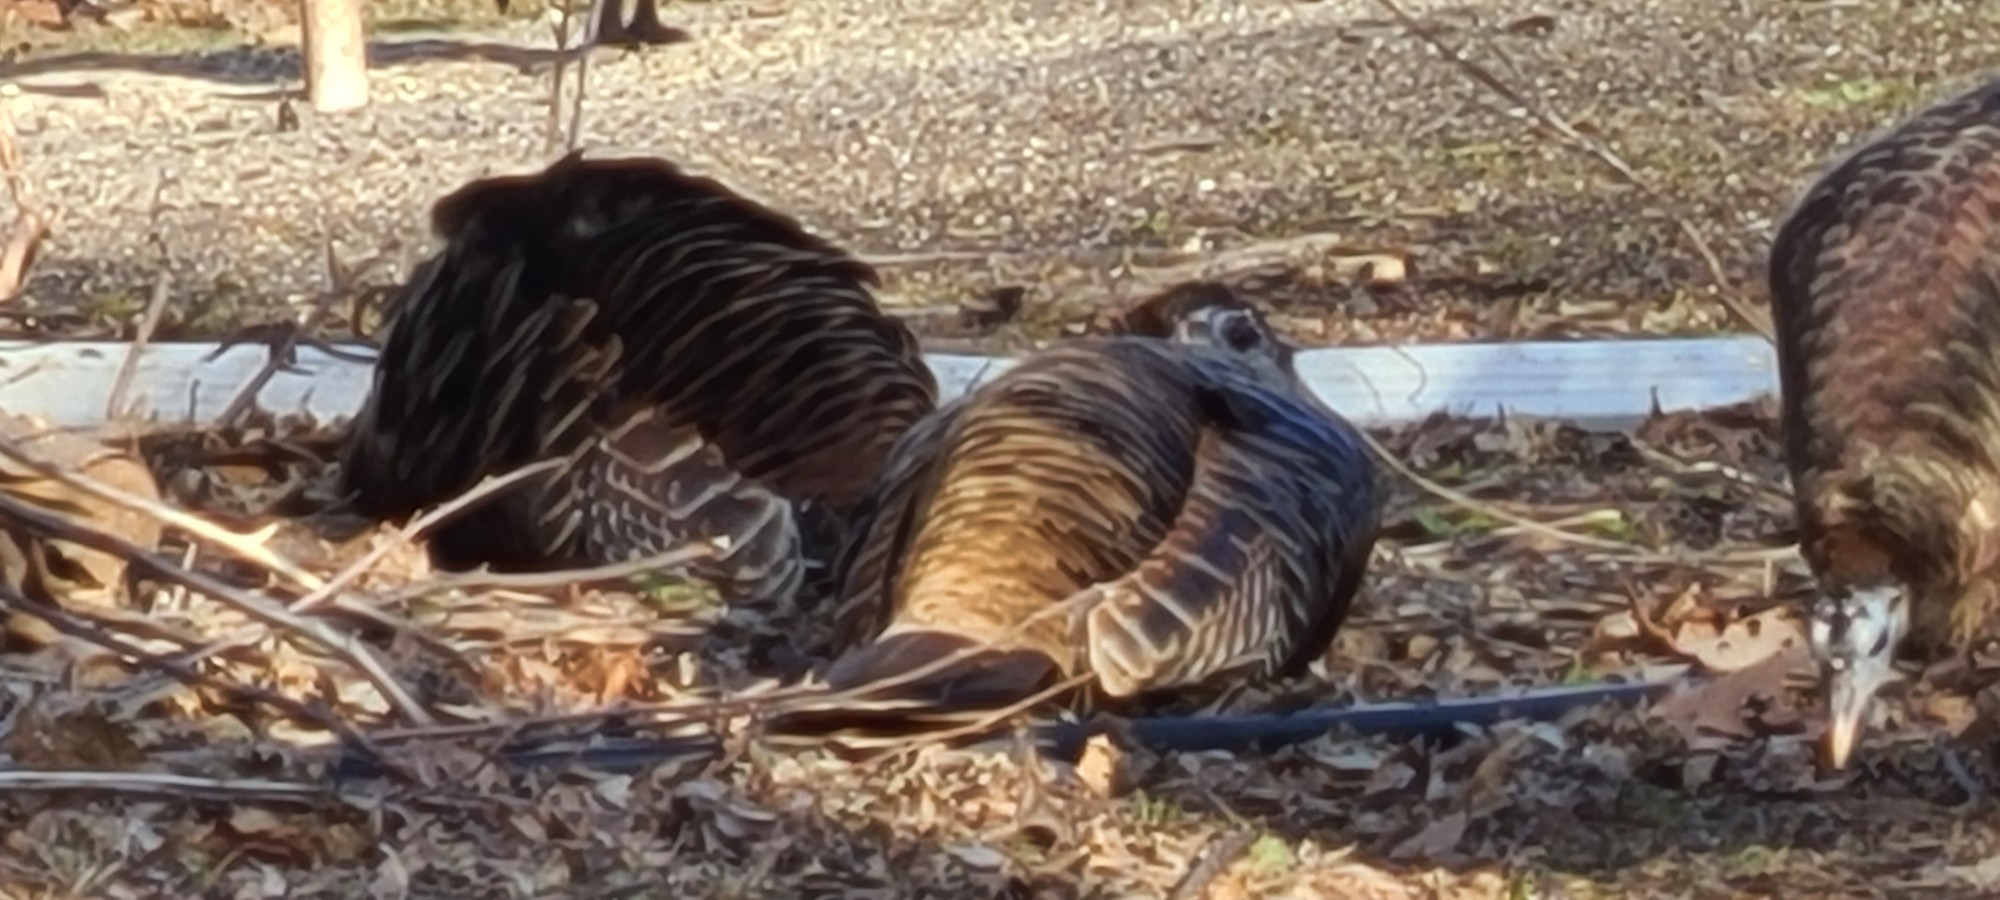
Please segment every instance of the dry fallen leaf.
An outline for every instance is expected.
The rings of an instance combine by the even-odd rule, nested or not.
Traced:
[[[1007,855],[992,847],[981,844],[959,844],[946,847],[945,851],[954,858],[971,867],[981,869],[998,869],[1006,865],[1009,859]]]
[[[1784,606],[1775,606],[1759,613],[1730,622],[1719,634],[1707,629],[1692,627],[1683,628],[1675,637],[1676,650],[1695,658],[1710,671],[1727,672],[1750,668],[1774,657],[1805,646],[1805,637],[1793,611]]]
[[[1457,848],[1469,824],[1469,815],[1463,811],[1453,811],[1435,819],[1415,834],[1396,845],[1388,854],[1391,859],[1433,858],[1449,854]]]
[[[1076,767],[1077,775],[1092,792],[1101,797],[1114,796],[1123,754],[1107,735],[1097,734],[1088,739]]]
[[[1782,696],[1788,674],[1808,660],[1807,650],[1802,644],[1793,646],[1750,667],[1725,674],[1671,694],[1652,708],[1651,713],[1671,725],[1690,746],[1702,746],[1712,733],[1745,738],[1758,736],[1745,720],[1744,707],[1753,700],[1767,700]]]
[[[268,810],[260,807],[239,807],[231,812],[228,821],[230,827],[240,834],[249,835],[262,834],[275,831],[284,827],[284,823],[276,816]]]
[[[375,876],[370,885],[370,896],[398,900],[408,896],[410,887],[410,874],[395,847],[385,844],[380,847],[381,861],[376,867]]]

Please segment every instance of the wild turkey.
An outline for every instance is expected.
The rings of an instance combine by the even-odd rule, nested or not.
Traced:
[[[1088,707],[1212,683],[1228,676],[1295,675],[1327,649],[1362,578],[1379,523],[1379,490],[1372,461],[1351,425],[1322,407],[1279,362],[1288,351],[1253,310],[1212,285],[1168,293],[1122,321],[1128,336],[1080,338],[1033,354],[994,380],[944,406],[905,435],[858,510],[856,536],[839,568],[848,651],[827,668],[823,681],[836,691],[895,676],[995,638],[997,649],[903,686],[897,696],[954,708],[991,708],[1025,699],[1056,682],[1086,675],[1091,686],[1068,696]],[[1007,637],[1036,614],[1075,598],[1074,613],[1046,616]],[[1139,335],[1177,333],[1179,341]]]
[[[104,606],[114,602],[125,583],[126,565],[123,557],[51,536],[35,526],[0,509],[0,581],[32,600],[69,606]],[[27,456],[145,499],[159,500],[158,486],[150,469],[138,457],[84,436],[59,431],[40,419],[0,412],[0,437]],[[155,548],[163,533],[159,520],[81,491],[9,458],[0,457],[0,495],[41,512],[72,519],[125,539],[147,550]],[[45,644],[53,635],[39,619],[9,615],[5,629],[13,640]]]
[[[784,599],[799,585],[805,564],[831,564],[850,508],[901,433],[936,405],[936,384],[911,331],[875,305],[873,269],[769,208],[657,158],[586,159],[574,152],[539,173],[475,180],[435,204],[432,225],[447,245],[419,268],[391,314],[372,389],[342,449],[342,478],[357,513],[393,521],[462,493],[483,477],[555,458],[561,467],[445,526],[432,539],[433,553],[445,566],[543,569],[612,564],[707,540],[722,552],[692,570],[740,598]]]
[[[1845,767],[1872,697],[1893,675],[1892,658],[1899,645],[1925,658],[1948,656],[1986,629],[2000,605],[1995,581],[2000,560],[2000,362],[1993,345],[2000,337],[2000,80],[1943,101],[1869,142],[1820,177],[1777,231],[1768,271],[1783,403],[1784,448],[1795,492],[1801,550],[1825,592],[1811,613],[1810,643],[1823,670],[1830,719],[1824,749],[1834,767]]]
[[[1213,344],[1242,352],[1268,355],[1281,372],[1296,378],[1293,348],[1274,333],[1262,315],[1227,285],[1212,281],[1182,282],[1152,295],[1095,323],[1094,333],[1108,335],[1133,335],[1172,339],[1187,344]]]

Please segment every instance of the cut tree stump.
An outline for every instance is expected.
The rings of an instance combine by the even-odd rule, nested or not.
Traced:
[[[309,103],[316,112],[333,113],[358,109],[367,105],[369,93],[365,38],[362,15],[363,0],[300,0],[302,49]]]

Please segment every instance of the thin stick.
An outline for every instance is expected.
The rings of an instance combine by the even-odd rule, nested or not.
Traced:
[[[153,200],[149,209],[150,230],[148,236],[158,255],[160,268],[134,340],[122,360],[106,403],[105,414],[107,419],[117,419],[125,408],[124,400],[139,361],[156,328],[171,290],[173,262],[172,251],[159,233],[159,221],[164,208],[163,197],[166,180],[163,172],[155,181]]]
[[[0,176],[4,176],[10,199],[18,209],[27,210],[34,207],[27,180],[22,168],[19,150],[18,135],[13,114],[13,96],[0,96]]]
[[[552,72],[552,81],[545,124],[545,145],[552,149],[562,134],[562,106],[563,86],[569,60],[569,42],[574,14],[574,0],[562,0],[559,19],[552,27],[556,50]]]
[[[1091,681],[1095,676],[1088,672],[1079,672],[1044,689],[1005,706],[980,712],[964,724],[920,730],[910,734],[878,739],[852,735],[833,735],[832,739],[844,747],[860,750],[887,747],[896,748],[890,756],[908,756],[925,747],[945,743],[957,738],[975,735],[988,731],[1006,720]],[[926,706],[914,706],[912,712],[932,712]]]
[[[580,46],[581,54],[577,59],[575,90],[570,119],[567,131],[566,146],[567,150],[575,150],[579,145],[585,98],[587,90],[587,75],[592,51],[598,45],[600,37],[599,30],[608,4],[612,15],[622,15],[622,0],[594,0],[592,8],[595,13],[586,20],[584,37]]]
[[[547,460],[494,476],[489,476],[462,494],[401,529],[397,536],[374,547],[368,553],[304,596],[287,604],[286,609],[294,613],[306,612],[333,598],[335,608],[359,615],[388,618],[378,610],[343,602],[338,593],[400,544],[413,540],[415,535],[438,524],[507,486],[559,464],[561,460]],[[253,625],[247,629],[208,643],[179,657],[188,661],[194,661],[260,641],[271,632],[264,625]],[[409,622],[380,623],[402,632],[421,635],[421,631]],[[444,644],[433,639],[425,639],[433,647],[442,648]]]
[[[1354,429],[1372,452],[1389,467],[1424,490],[1458,506],[1476,511],[1516,526],[1525,531],[1560,541],[1614,551],[1641,557],[1659,556],[1629,543],[1570,532],[1481,502],[1465,494],[1447,487],[1416,472],[1384,447],[1375,437],[1364,429]]]
[[[343,568],[332,579],[285,606],[291,612],[306,612],[334,597],[334,608],[368,618],[404,634],[413,634],[437,650],[446,650],[446,644],[425,634],[409,622],[384,622],[389,615],[361,604],[350,604],[337,594],[405,540],[414,540],[414,535],[434,526],[511,484],[560,464],[561,460],[543,460],[496,476],[487,476],[468,490],[403,528],[398,537],[371,548],[366,555]],[[258,642],[270,633],[270,627],[255,625],[176,656],[176,661],[193,662]]]
[[[1209,886],[1255,843],[1256,831],[1240,829],[1215,835],[1201,854],[1168,895],[1168,900],[1191,900],[1207,896]]]
[[[1664,204],[1668,201],[1616,153],[1603,143],[1581,133],[1538,101],[1533,101],[1466,56],[1462,50],[1446,44],[1393,0],[1374,0],[1409,32],[1437,51],[1478,83],[1529,114],[1544,127],[1558,135],[1573,149],[1580,151],[1604,166],[1628,185],[1638,190],[1650,200]],[[1773,339],[1772,327],[1731,292],[1732,283],[1711,245],[1685,217],[1675,216],[1676,225],[1704,262],[1717,286],[1724,304],[1739,320],[1768,341]]]
[[[1047,606],[978,644],[964,647],[905,671],[838,691],[816,684],[787,685],[732,697],[694,697],[653,704],[620,704],[592,710],[504,722],[481,722],[384,729],[371,732],[372,738],[383,743],[488,735],[512,730],[592,723],[615,717],[643,720],[657,726],[681,725],[741,715],[756,715],[773,718],[800,713],[853,710],[858,703],[875,703],[877,711],[904,708],[923,712],[927,707],[920,702],[884,704],[872,695],[912,682],[1000,646],[1047,617],[1072,614],[1084,599],[1080,597]],[[994,723],[1017,710],[1008,706],[989,717]],[[1065,683],[1047,690],[1050,696],[1073,685]],[[1024,703],[1040,702],[1041,694]]]
[[[265,705],[281,711],[300,721],[324,728],[367,753],[385,766],[398,771],[368,738],[337,717],[275,692],[211,675],[169,656],[152,653],[107,633],[113,622],[90,613],[34,599],[4,582],[0,582],[0,599],[18,611],[31,613],[62,633],[120,655],[129,657],[142,665],[165,673],[187,684],[210,687],[249,702]]]
[[[0,770],[0,790],[59,792],[64,791],[90,791],[160,795],[182,798],[239,802],[249,800],[310,802],[338,798],[338,794],[327,786],[309,783],[259,779],[222,779],[149,772]]]
[[[421,725],[434,723],[434,718],[394,679],[368,649],[349,636],[335,634],[322,623],[296,616],[283,606],[233,588],[211,576],[169,563],[123,538],[45,511],[0,493],[0,512],[53,536],[120,557],[130,565],[158,578],[209,596],[273,628],[289,632],[320,646],[364,675],[408,719]]]
[[[107,419],[119,419],[126,410],[124,403],[139,361],[148,346],[161,318],[170,293],[171,267],[163,265],[156,279],[147,305],[133,340],[121,362],[106,402],[105,415]]]
[[[258,372],[241,387],[218,417],[218,424],[223,427],[232,426],[248,412],[263,389],[280,369],[295,365],[300,336],[310,336],[331,312],[334,305],[351,286],[349,275],[343,271],[335,252],[331,231],[324,234],[324,245],[328,285],[302,320],[291,327],[291,331],[267,347],[266,360]]]
[[[11,441],[0,439],[0,456],[14,461],[41,475],[94,497],[146,515],[211,543],[244,560],[291,579],[309,590],[325,584],[319,577],[272,552],[263,543],[276,528],[275,523],[258,533],[247,535],[238,534],[153,499],[133,494],[28,455]]]
[[[0,173],[4,175],[9,194],[17,211],[7,234],[4,248],[0,248],[0,302],[11,300],[22,292],[38,254],[41,242],[49,230],[50,222],[33,204],[21,163],[17,133],[12,113],[12,96],[0,97]]]
[[[704,544],[690,544],[636,560],[600,566],[539,572],[497,573],[485,568],[435,578],[420,584],[402,588],[392,596],[403,602],[447,590],[469,589],[532,590],[566,586],[581,583],[622,579],[680,568],[714,554],[713,548]]]
[[[514,469],[498,475],[489,475],[469,489],[405,525],[389,540],[383,541],[339,572],[334,577],[289,606],[293,612],[303,612],[316,606],[355,580],[397,547],[413,543],[418,537],[455,517],[477,503],[527,478],[554,469],[563,463],[562,459],[549,459]]]

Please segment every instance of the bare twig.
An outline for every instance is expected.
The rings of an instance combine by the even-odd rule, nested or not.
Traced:
[[[551,75],[551,86],[547,110],[545,139],[551,150],[563,136],[562,111],[563,88],[569,64],[572,58],[570,40],[573,35],[573,23],[575,19],[574,0],[561,0],[559,20],[551,26],[556,49]],[[586,21],[586,46],[590,26]],[[581,64],[583,56],[578,54],[574,58]],[[596,9],[596,0],[592,1],[591,9]]]
[[[401,589],[393,595],[396,600],[405,601],[449,590],[490,589],[526,591],[601,581],[610,581],[677,569],[706,558],[715,552],[711,546],[693,543],[650,556],[625,562],[585,568],[555,570],[543,572],[497,573],[485,568],[447,575]]]
[[[879,700],[882,692],[916,681],[972,657],[1000,647],[1045,618],[1073,614],[1082,597],[1045,607],[979,644],[968,646],[897,674],[838,691],[813,683],[769,687],[731,697],[698,696],[653,704],[616,704],[605,708],[513,721],[429,725],[378,730],[370,734],[380,743],[490,735],[510,730],[525,732],[532,728],[587,724],[617,717],[661,727],[713,722],[733,716],[755,715],[769,719],[799,713],[909,710],[915,712],[933,712],[923,701]],[[1073,686],[1067,680],[1038,695],[997,711],[982,710],[975,714],[981,717],[969,730],[978,730]],[[927,742],[930,735],[915,735],[908,741]]]
[[[1653,201],[1662,202],[1666,199],[1613,150],[1603,143],[1583,134],[1540,102],[1531,99],[1467,57],[1461,49],[1446,45],[1432,30],[1415,19],[1394,0],[1374,0],[1377,4],[1390,13],[1405,30],[1430,46],[1478,83],[1525,112],[1546,129],[1561,137],[1571,148],[1581,152],[1607,168],[1621,180]],[[1721,300],[1740,321],[1769,341],[1773,336],[1771,325],[1734,295],[1732,282],[1710,244],[1686,217],[1675,216],[1678,229],[1702,259],[1718,289]]]
[[[10,441],[0,440],[0,457],[12,460],[38,474],[97,498],[145,515],[213,544],[244,560],[290,579],[309,590],[323,586],[324,580],[268,549],[263,543],[276,528],[275,524],[254,535],[238,534],[156,500],[127,492],[26,454]]]
[[[496,493],[525,479],[562,465],[562,460],[550,459],[518,468],[502,474],[487,476],[471,488],[406,524],[391,538],[380,543],[320,586],[289,606],[294,612],[302,612],[312,608],[348,585],[398,547],[413,543],[419,536],[456,517],[477,503],[490,498]]]
[[[36,259],[41,242],[48,232],[47,222],[33,210],[21,208],[6,234],[4,246],[0,246],[0,303],[18,296],[27,283],[28,273]]]
[[[559,460],[547,460],[498,475],[486,477],[472,488],[403,528],[396,538],[383,542],[328,580],[285,607],[290,613],[304,613],[335,597],[335,607],[345,612],[382,615],[377,610],[365,609],[358,603],[341,603],[338,592],[365,572],[399,544],[461,512],[475,503],[514,483],[558,465]],[[184,654],[177,658],[193,661],[258,642],[271,632],[267,626],[255,625],[240,632],[223,637]],[[420,634],[410,622],[385,623],[400,633]],[[445,645],[440,641],[426,638],[425,643],[440,649]]]
[[[16,207],[26,209],[32,207],[32,199],[21,163],[17,134],[13,114],[12,96],[0,93],[0,176],[4,176],[11,200]]]
[[[587,92],[588,73],[591,57],[589,50],[594,49],[597,37],[594,28],[586,33],[584,44],[585,51],[577,58],[575,85],[571,113],[566,133],[565,148],[572,151],[579,147]],[[608,6],[615,11],[618,0],[595,0],[598,7]]]
[[[337,258],[331,233],[324,234],[325,261],[328,280],[328,285],[301,321],[287,326],[268,348],[265,363],[253,377],[240,388],[217,419],[223,428],[233,425],[250,410],[264,386],[281,370],[295,366],[297,349],[302,337],[310,336],[331,312],[335,303],[348,293],[356,275],[347,271]],[[226,341],[217,352],[230,345]]]
[[[10,96],[0,96],[0,174],[4,177],[10,197],[17,212],[0,253],[0,302],[15,297],[26,283],[42,239],[50,227],[49,219],[34,204],[22,166]]]
[[[1189,869],[1169,895],[1169,900],[1194,900],[1207,895],[1208,887],[1255,843],[1256,832],[1248,830],[1236,830],[1218,834],[1212,838],[1196,862]]]
[[[302,722],[322,727],[370,755],[387,767],[392,765],[365,736],[334,715],[269,690],[207,674],[195,667],[172,657],[152,653],[110,634],[116,623],[93,614],[34,599],[0,580],[0,599],[17,611],[27,612],[43,620],[57,631],[134,660],[141,665],[163,672],[187,684],[213,688],[242,700],[274,708]]]
[[[1380,461],[1425,491],[1461,507],[1479,512],[1518,527],[1524,531],[1563,542],[1609,550],[1644,558],[1658,557],[1662,560],[1670,560],[1625,542],[1570,532],[1482,502],[1417,473],[1364,429],[1355,430]]]
[[[394,678],[365,646],[349,636],[336,634],[323,623],[298,616],[275,602],[233,588],[210,575],[174,565],[122,538],[66,518],[50,514],[34,506],[0,494],[0,511],[19,523],[64,540],[117,556],[133,567],[162,580],[205,594],[275,629],[300,637],[323,648],[367,677],[405,718],[419,724],[431,724],[435,719]]]
[[[170,249],[155,229],[150,236],[159,253],[160,265],[149,300],[134,337],[121,362],[106,402],[105,415],[107,419],[119,419],[126,410],[125,399],[138,364],[156,330],[171,292],[172,257]],[[153,213],[156,223],[159,207],[156,197]]]
[[[338,798],[338,793],[325,785],[263,779],[222,779],[149,772],[0,770],[0,790],[53,792],[76,791],[131,793],[192,799],[237,802],[256,800],[313,803]]]
[[[1000,251],[966,250],[942,250],[934,251],[899,253],[861,254],[861,259],[871,267],[886,268],[925,265],[938,262],[982,262],[998,257],[1030,256],[1030,253],[1008,253]]]

